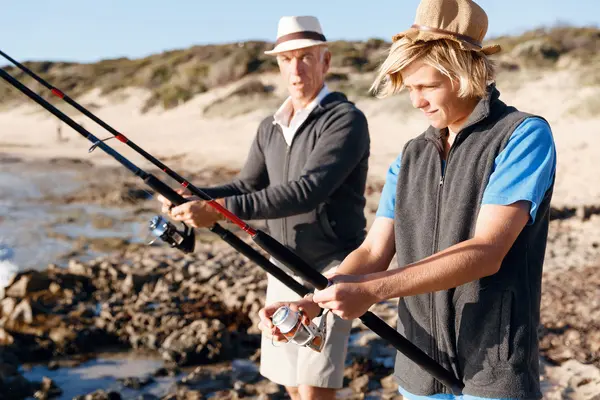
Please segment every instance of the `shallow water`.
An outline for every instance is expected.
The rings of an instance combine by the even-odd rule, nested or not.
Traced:
[[[151,394],[159,397],[165,395],[174,386],[176,381],[184,376],[183,374],[173,377],[167,377],[153,378],[154,382],[139,390],[125,388],[117,379],[131,377],[146,378],[164,365],[160,359],[145,355],[141,355],[134,353],[114,353],[112,354],[101,354],[98,358],[83,363],[76,367],[68,368],[60,368],[56,370],[49,370],[45,365],[25,366],[22,372],[25,378],[31,381],[41,381],[44,376],[50,378],[62,389],[63,393],[57,400],[70,400],[75,396],[84,395],[99,389],[107,391],[113,390],[119,392],[124,399],[133,399],[143,394]]]
[[[132,207],[112,208],[86,204],[58,204],[45,198],[63,196],[74,192],[85,186],[85,181],[77,171],[77,164],[71,169],[29,163],[7,161],[7,157],[0,154],[0,288],[4,288],[14,273],[27,269],[43,270],[51,263],[65,266],[78,238],[122,238],[134,243],[148,241],[147,229],[150,213],[131,216]],[[154,378],[154,382],[138,391],[124,387],[117,379],[121,378],[149,376],[164,364],[158,356],[132,353],[103,354],[76,367],[49,370],[46,365],[25,366],[22,372],[26,379],[40,382],[44,376],[51,378],[64,391],[59,400],[71,399],[75,396],[84,395],[99,389],[118,391],[125,398],[135,398],[144,393],[161,396],[167,393],[181,376],[175,377]],[[83,260],[104,254],[93,250],[87,250],[76,258]],[[94,224],[94,217],[101,222]]]
[[[61,196],[74,192],[86,184],[78,174],[76,164],[72,169],[58,168],[47,170],[39,166],[22,162],[4,162],[0,161],[0,285],[14,270],[35,269],[45,269],[49,263],[64,265],[68,260],[62,256],[69,253],[74,247],[72,241],[64,238],[75,239],[79,237],[94,238],[122,238],[134,242],[144,241],[147,237],[148,216],[138,215],[133,223],[123,221],[131,210],[127,208],[111,208],[82,204],[59,204],[42,200],[47,196]],[[93,225],[91,216],[99,216],[112,221],[109,226],[98,228]],[[81,259],[93,257],[102,254],[89,250]]]

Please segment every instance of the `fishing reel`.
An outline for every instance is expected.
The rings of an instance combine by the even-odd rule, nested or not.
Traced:
[[[153,217],[149,224],[150,234],[156,237],[149,244],[151,244],[160,239],[167,243],[171,246],[183,251],[185,253],[191,253],[194,251],[195,243],[195,236],[193,228],[189,227],[183,223],[183,230],[178,230],[176,226],[166,219],[159,215]]]

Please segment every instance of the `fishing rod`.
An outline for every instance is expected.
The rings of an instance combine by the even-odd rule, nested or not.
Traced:
[[[198,196],[220,207],[215,208],[224,210],[223,215],[234,222],[249,234],[258,245],[305,280],[318,289],[325,289],[330,283],[328,279],[312,267],[295,253],[261,230],[255,230],[232,213],[220,205],[204,192],[194,186],[154,158],[150,156],[164,167],[183,182],[182,185],[194,193],[198,191]],[[118,161],[135,175],[139,177],[151,188],[162,195],[176,205],[182,204],[188,201],[167,185],[154,176],[140,169],[101,140],[97,138],[51,104],[17,80],[5,71],[0,68],[0,76],[10,84],[26,95],[93,143],[92,149],[98,147]],[[402,353],[444,385],[456,395],[462,392],[463,384],[449,371],[443,367],[378,317],[373,312],[368,311],[359,318],[367,327],[394,346],[398,351]],[[229,244],[277,278],[301,296],[310,292],[308,289],[271,263],[253,248],[229,231],[216,224],[209,229],[218,234]],[[123,136],[124,140],[118,139],[125,143],[131,142]],[[55,92],[63,93],[48,84]],[[69,101],[76,103],[73,99]]]

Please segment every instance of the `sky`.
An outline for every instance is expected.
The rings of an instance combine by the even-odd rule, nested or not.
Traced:
[[[0,0],[3,4],[0,28],[0,49],[20,61],[37,60],[92,62],[102,59],[122,57],[137,58],[168,50],[185,48],[195,45],[233,42],[249,40],[275,40],[278,20],[282,15],[317,15],[328,40],[363,40],[374,37],[387,39],[412,25],[419,0],[380,0],[366,1],[344,0],[257,1],[245,0],[169,0],[76,0]],[[520,33],[533,28],[567,23],[578,26],[600,26],[600,0],[478,0],[489,16],[488,37]]]

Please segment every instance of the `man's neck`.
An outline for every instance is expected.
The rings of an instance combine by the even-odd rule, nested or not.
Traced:
[[[321,85],[321,86],[312,96],[299,99],[292,98],[292,116],[298,112],[299,111],[306,108],[318,95],[321,91],[325,85]]]

